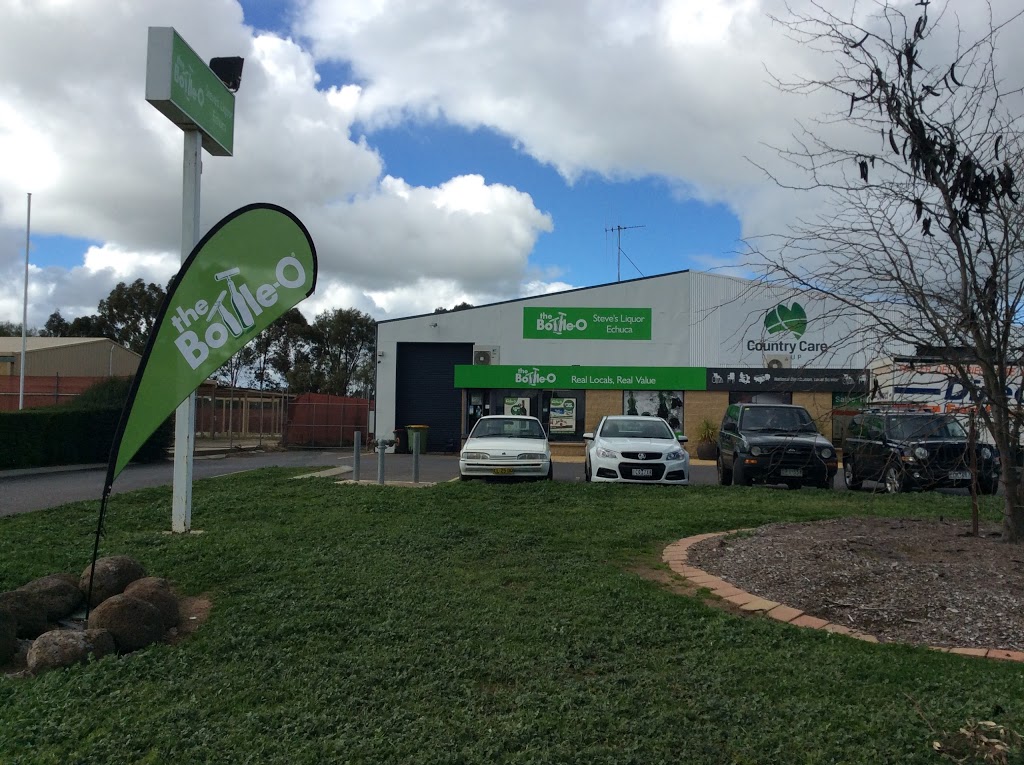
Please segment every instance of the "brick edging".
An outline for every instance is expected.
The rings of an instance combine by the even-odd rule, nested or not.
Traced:
[[[663,551],[662,560],[669,565],[671,570],[701,588],[709,589],[712,594],[737,606],[744,611],[764,614],[781,622],[801,627],[823,630],[874,643],[880,642],[876,637],[867,633],[851,629],[805,613],[795,608],[751,594],[720,578],[688,564],[688,550],[692,545],[705,540],[750,529],[737,529],[730,531],[707,533],[681,539],[667,546]],[[1024,662],[1024,652],[998,649],[926,646],[933,650],[956,654],[1020,662]]]

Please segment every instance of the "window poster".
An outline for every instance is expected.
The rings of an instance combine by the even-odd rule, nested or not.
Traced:
[[[574,433],[576,429],[576,415],[575,410],[576,398],[552,398],[550,402],[549,417],[549,433]]]
[[[530,399],[523,397],[504,397],[504,414],[511,415],[530,415]]]
[[[634,391],[625,391],[623,395],[623,413],[629,415],[651,415],[661,417],[667,421],[674,431],[678,433],[682,433],[683,409],[683,393],[679,391],[656,391],[636,390]]]

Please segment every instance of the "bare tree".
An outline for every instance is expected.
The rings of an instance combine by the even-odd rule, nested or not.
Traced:
[[[999,35],[1020,32],[1021,13],[997,20],[990,5],[972,4],[971,12],[988,16],[983,32],[967,42],[959,22],[949,10],[934,13],[928,0],[913,4],[881,1],[846,4],[840,16],[832,3],[811,3],[810,11],[773,19],[795,42],[822,51],[835,67],[825,76],[794,81],[776,79],[777,88],[793,94],[825,93],[834,96],[837,110],[798,132],[794,146],[776,149],[790,170],[797,169],[807,180],[797,186],[781,179],[781,169],[767,173],[782,186],[814,193],[822,213],[798,221],[787,234],[752,240],[753,261],[769,282],[833,298],[845,316],[859,316],[864,347],[891,356],[893,347],[924,349],[944,362],[976,403],[1001,455],[1005,493],[1004,539],[1024,542],[1024,484],[1016,467],[1021,419],[1020,404],[1003,393],[1021,376],[1024,305],[1024,211],[1017,186],[1022,173],[1021,88],[1004,82],[997,72]]]

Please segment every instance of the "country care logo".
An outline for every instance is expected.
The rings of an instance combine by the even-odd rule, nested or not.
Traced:
[[[766,313],[764,324],[769,335],[788,331],[798,339],[807,331],[807,316],[803,307],[798,302],[793,302],[791,308],[781,303]]]
[[[242,279],[241,268],[235,267],[214,274],[214,282],[208,285],[210,299],[199,299],[190,307],[177,306],[169,320],[178,334],[174,342],[181,354],[194,371],[210,356],[210,349],[221,348],[232,337],[239,338],[254,328],[260,315],[279,301],[279,290],[305,290],[307,279],[306,271],[300,260],[292,254],[278,259],[274,273],[275,281],[251,288]],[[218,288],[220,293],[213,296]]]

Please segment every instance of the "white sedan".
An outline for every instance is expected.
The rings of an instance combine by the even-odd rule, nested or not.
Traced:
[[[605,416],[600,422],[595,432],[583,434],[587,443],[585,463],[585,479],[589,482],[653,483],[671,485],[688,485],[690,471],[689,456],[681,445],[689,440],[686,436],[676,434],[664,419],[654,416],[624,416]]]
[[[460,479],[496,477],[517,478],[551,479],[553,475],[550,449],[546,433],[540,421],[536,417],[509,415],[491,415],[482,417],[475,423],[459,456]]]

